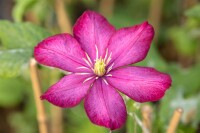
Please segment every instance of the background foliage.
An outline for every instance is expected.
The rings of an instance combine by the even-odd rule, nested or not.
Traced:
[[[74,24],[77,18],[87,9],[95,10],[100,12],[106,16],[111,23],[118,28],[129,26],[148,20],[153,24],[156,29],[156,36],[149,53],[146,59],[135,65],[147,66],[154,67],[159,70],[171,74],[173,82],[172,86],[163,99],[155,103],[151,103],[139,104],[129,99],[125,98],[129,115],[126,125],[122,129],[114,131],[114,133],[132,133],[136,130],[142,133],[142,127],[140,127],[134,116],[135,115],[142,121],[141,108],[146,104],[150,105],[153,111],[152,116],[152,133],[158,133],[165,132],[174,110],[178,107],[182,107],[184,111],[176,133],[200,133],[200,13],[200,3],[196,0],[168,0],[157,3],[161,10],[159,11],[160,15],[155,12],[156,8],[151,5],[157,0],[144,0],[140,1],[132,0],[108,0],[106,5],[101,4],[106,0],[65,0],[63,6],[65,10],[66,19],[69,26]],[[58,14],[63,7],[58,7],[56,0],[1,0],[0,4],[10,8],[10,15],[1,7],[0,18],[0,109],[0,132],[13,133],[34,133],[38,132],[35,109],[28,65],[33,53],[33,48],[43,39],[50,35],[62,32],[70,32],[70,29],[63,29],[62,21]],[[71,109],[64,109],[63,124],[64,132],[71,133],[88,133],[109,132],[107,129],[93,125],[85,115],[83,104]],[[52,83],[52,79],[55,79],[51,69],[39,66],[43,89],[44,92]],[[49,103],[45,103],[49,118],[51,118],[50,107]],[[58,77],[63,76],[63,73],[57,71]],[[12,1],[12,3],[7,2]]]

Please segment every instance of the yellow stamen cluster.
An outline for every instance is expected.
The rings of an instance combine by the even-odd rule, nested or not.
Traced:
[[[99,76],[103,76],[104,75],[106,71],[105,66],[106,68],[105,60],[100,57],[100,59],[97,59],[94,66],[94,73]]]

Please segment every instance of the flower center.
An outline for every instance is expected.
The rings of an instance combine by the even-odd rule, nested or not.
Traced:
[[[99,76],[103,76],[106,72],[106,68],[105,70],[106,65],[105,60],[100,57],[100,59],[97,59],[95,62],[94,69],[94,73]]]

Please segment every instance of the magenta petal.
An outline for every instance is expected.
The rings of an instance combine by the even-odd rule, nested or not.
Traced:
[[[96,81],[88,94],[85,99],[85,104],[84,104],[86,112],[91,121],[95,124],[109,128],[112,130],[119,128],[125,123],[126,119],[126,108],[124,102],[122,98],[116,90],[109,85],[105,84],[101,79],[96,80]]]
[[[81,48],[78,42],[69,34],[59,34],[47,38],[41,42],[35,47],[34,52],[34,56],[37,61],[42,64],[45,65],[53,67],[56,67],[67,71],[76,72],[81,70],[76,68],[83,66],[84,65],[85,65],[83,60],[81,59],[86,56],[85,55],[84,51]]]
[[[45,99],[49,101],[51,103],[57,106],[65,108],[72,107],[73,107],[80,103],[81,101],[86,95],[91,84],[94,80],[90,80],[86,82],[83,81],[87,78],[89,77],[72,74],[62,78],[60,81],[50,87],[41,97],[41,99]]]
[[[94,61],[95,58],[96,60],[96,51],[97,53],[95,46],[96,45],[98,49],[98,54],[99,58],[101,56],[103,57],[105,54],[106,49],[108,44],[108,42],[111,36],[115,31],[115,29],[104,17],[97,13],[92,11],[85,11],[82,16],[78,19],[75,25],[73,30],[75,38],[78,40],[81,46],[88,54],[92,59]]]
[[[113,68],[116,68],[122,66],[127,65],[138,62],[142,60],[146,57],[147,54],[154,35],[154,31],[152,26],[146,22],[142,23],[142,24],[131,27],[119,29],[112,37],[109,43],[108,49],[112,52],[112,58],[110,62],[111,65],[114,61],[114,65]]]
[[[172,83],[170,76],[167,74],[159,72],[156,70],[152,68],[142,67],[125,67],[127,68],[123,68],[115,70],[109,73],[113,76],[111,77],[107,77],[107,81],[114,87],[128,96],[134,100],[138,102],[145,102],[152,101],[156,101],[160,99],[164,96],[166,90],[171,86],[171,81]]]

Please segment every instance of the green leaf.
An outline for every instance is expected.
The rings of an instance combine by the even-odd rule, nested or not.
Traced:
[[[43,39],[50,35],[50,33],[38,26],[34,25],[30,23],[13,23],[6,21],[0,21],[0,41],[2,42],[2,46],[0,50],[0,77],[14,77],[19,75],[24,72],[22,71],[27,68],[29,59],[32,57],[33,49],[35,45]]]
[[[13,23],[3,20],[5,21],[0,21],[0,39],[2,42],[2,46],[3,44],[4,48],[9,49],[28,48],[33,48],[38,42],[42,40],[51,34],[44,29],[40,27],[30,23]]]
[[[29,58],[31,57],[32,53],[33,52],[29,49],[11,49],[13,50],[8,50],[0,51],[0,76],[7,77],[13,77],[19,75],[21,73],[23,73],[24,69],[26,69],[28,65]]]

